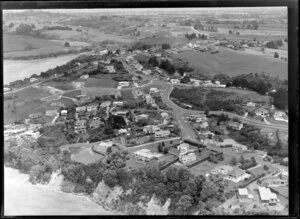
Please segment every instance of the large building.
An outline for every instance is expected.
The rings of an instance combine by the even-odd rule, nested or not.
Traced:
[[[275,120],[280,121],[288,122],[288,117],[285,112],[279,111],[275,111],[273,116]]]
[[[190,163],[196,161],[197,157],[196,157],[195,153],[191,152],[190,153],[182,154],[179,155],[179,158],[180,162],[184,163],[185,164]]]
[[[275,204],[279,201],[276,194],[271,192],[272,191],[268,188],[262,187],[258,187],[258,188],[260,199],[263,203]]]
[[[161,130],[156,132],[155,133],[155,138],[162,138],[167,137],[171,134],[169,130]]]

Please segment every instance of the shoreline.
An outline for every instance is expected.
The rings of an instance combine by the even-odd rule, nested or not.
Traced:
[[[67,193],[60,190],[56,185],[42,184],[32,184],[29,180],[29,174],[22,173],[17,169],[5,166],[4,167],[4,174],[5,178],[4,183],[4,193],[5,207],[4,211],[5,215],[39,215],[41,214],[52,215],[115,215],[119,213],[108,209],[93,200],[90,195],[85,194]],[[22,197],[18,195],[22,193]],[[60,208],[63,204],[64,208]],[[18,209],[14,207],[18,205]],[[52,208],[47,208],[52,205]]]

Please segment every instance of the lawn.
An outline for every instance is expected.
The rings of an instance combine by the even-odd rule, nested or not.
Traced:
[[[114,80],[107,78],[90,78],[86,79],[80,79],[76,81],[84,81],[85,83],[85,87],[93,87],[110,88],[116,88],[118,83]]]
[[[85,164],[90,164],[98,161],[102,159],[103,159],[104,156],[101,155],[93,152],[90,147],[86,149],[84,149],[78,153],[71,155],[71,159],[74,161],[79,162]]]
[[[59,102],[63,103],[66,107],[70,106],[74,106],[75,104],[72,100],[67,98],[61,97],[61,99],[57,102]]]
[[[132,90],[122,90],[121,93],[122,99],[128,101],[129,100],[133,100],[131,101],[135,100],[134,96],[132,92]]]
[[[74,88],[73,84],[71,83],[73,82],[66,82],[62,81],[62,82],[51,81],[47,81],[45,84],[49,86],[51,86],[58,89],[66,91],[71,90],[75,89]]]
[[[40,100],[35,99],[31,99],[33,100],[24,101],[24,104],[20,107],[16,107],[16,112],[17,110],[16,117],[15,114],[10,110],[12,110],[13,102],[12,100],[6,101],[4,103],[4,123],[8,123],[12,122],[16,120],[28,118],[28,115],[32,113],[43,112],[47,111],[45,110],[56,109],[49,104]],[[8,105],[10,105],[10,108],[8,108]]]
[[[76,96],[81,95],[81,90],[72,90],[74,91],[70,91],[63,94],[63,98],[65,95],[65,97],[76,98]]]
[[[28,87],[28,88],[21,90],[23,91],[15,92],[15,94],[17,97],[16,101],[24,101],[36,99],[40,99],[44,97],[50,96],[51,94],[50,92],[45,89],[40,88]]]
[[[99,88],[93,87],[86,87],[81,89],[82,93],[83,94],[89,96],[93,98],[99,96],[109,95],[113,95],[117,94],[117,95],[121,96],[121,92],[118,90],[111,89],[110,91],[110,89],[106,90],[99,90]]]
[[[214,75],[222,72],[230,76],[235,76],[237,75],[251,73],[251,72],[256,73],[266,72],[273,76],[278,76],[283,79],[287,79],[288,74],[287,71],[287,62],[279,59],[275,59],[271,57],[267,56],[258,55],[252,54],[248,54],[244,52],[239,52],[226,48],[219,47],[220,52],[216,54],[212,54],[208,52],[190,51],[182,52],[178,54],[174,55],[174,57],[182,59],[189,62],[190,66],[196,69],[200,74]]]

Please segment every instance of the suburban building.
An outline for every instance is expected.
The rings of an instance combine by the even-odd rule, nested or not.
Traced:
[[[89,75],[87,74],[83,75],[79,78],[84,79],[88,79],[89,77]]]
[[[108,151],[109,150],[112,148],[113,144],[113,142],[111,141],[103,141],[99,143],[94,145],[94,149],[98,152],[105,155]]]
[[[263,187],[258,187],[258,188],[260,199],[263,203],[275,204],[279,201],[276,194],[272,192],[271,191],[269,188]]]
[[[77,95],[76,98],[78,103],[81,104],[88,102],[90,99],[90,97],[86,95]]]
[[[137,116],[137,120],[144,119],[148,119],[149,117],[149,115],[147,114],[141,114]]]
[[[86,106],[79,106],[81,107],[76,107],[76,112],[85,112],[86,110]]]
[[[160,128],[158,126],[154,125],[148,125],[143,127],[143,132],[146,133],[154,133],[160,131]]]
[[[180,83],[180,80],[178,79],[170,79],[170,82],[174,84],[176,84]]]
[[[288,122],[288,117],[285,112],[279,111],[275,111],[273,116],[275,120],[279,121],[283,121]]]
[[[211,174],[221,174],[226,175],[234,169],[235,168],[229,165],[221,165],[223,166],[219,166],[215,168],[210,171]]]
[[[228,173],[228,175],[223,179],[226,179],[231,181],[237,183],[250,177],[251,175],[246,173],[246,171],[239,168],[234,168],[233,170]]]
[[[248,201],[249,199],[253,199],[254,197],[251,193],[250,195],[247,188],[239,188],[238,191],[238,195],[239,201],[243,202],[244,201]]]
[[[196,157],[195,153],[191,152],[192,153],[180,154],[179,157],[180,162],[182,162],[184,164],[190,163],[196,161],[197,157]]]
[[[263,108],[260,108],[255,110],[255,114],[258,116],[260,116],[264,117],[269,116],[269,111],[267,109]]]
[[[115,73],[116,72],[114,66],[113,65],[110,65],[106,66],[107,71],[110,73]]]
[[[169,114],[165,112],[162,112],[161,115],[162,118],[165,119],[169,119]]]
[[[87,109],[88,112],[96,112],[98,107],[98,105],[96,104],[91,104],[89,105],[88,105],[86,109]]]
[[[124,105],[124,102],[122,101],[115,101],[112,103],[113,107],[120,107]]]
[[[150,75],[152,71],[148,69],[146,70],[144,70],[142,71],[144,75]]]
[[[99,51],[100,56],[101,55],[104,55],[108,53],[108,50],[106,48],[105,50]]]
[[[149,90],[150,95],[151,94],[158,93],[159,91],[159,89],[155,87],[151,88]]]
[[[32,83],[38,81],[38,79],[36,78],[30,78],[30,82]]]
[[[146,101],[147,104],[151,104],[153,107],[155,104],[155,102],[153,98],[148,94],[145,95]]]
[[[265,158],[267,156],[267,152],[260,150],[255,150],[255,153],[263,158]]]
[[[155,138],[159,138],[168,137],[170,135],[170,131],[168,130],[162,130],[155,132]]]
[[[232,143],[232,148],[236,150],[237,151],[243,152],[244,151],[248,150],[247,146],[241,144],[235,143],[233,145]]]
[[[110,59],[106,60],[100,60],[99,62],[103,64],[110,64],[111,59],[110,61]]]
[[[118,134],[127,134],[128,133],[127,129],[119,129],[118,132]]]
[[[149,162],[149,161],[153,159],[157,159],[163,155],[160,154],[151,152],[149,149],[142,149],[133,153],[137,161]]]
[[[255,107],[256,105],[256,103],[251,102],[247,102],[247,104],[246,105],[250,107]]]
[[[189,144],[185,143],[181,143],[181,144],[177,146],[177,150],[179,150],[180,154],[187,153],[189,150]]]
[[[45,113],[46,116],[56,116],[58,113],[58,111],[56,110],[47,110]]]
[[[114,115],[119,116],[126,116],[128,112],[129,111],[116,111],[111,113]]]
[[[29,114],[28,118],[29,116],[29,119],[38,119],[42,117],[42,113],[32,113],[34,114]]]
[[[199,126],[200,128],[204,129],[208,127],[209,126],[208,122],[205,121],[205,122],[200,123]]]
[[[236,130],[241,130],[243,128],[243,124],[238,122],[230,121],[227,123],[228,127],[229,127]]]
[[[111,105],[111,101],[104,101],[106,102],[102,102],[100,106],[100,108],[106,108],[110,106]]]
[[[118,86],[123,87],[127,87],[131,84],[130,83],[129,81],[120,81],[119,83],[118,81]]]
[[[189,115],[187,118],[192,121],[196,121],[198,123],[202,122],[207,121],[207,118],[205,114],[191,114],[193,115]]]

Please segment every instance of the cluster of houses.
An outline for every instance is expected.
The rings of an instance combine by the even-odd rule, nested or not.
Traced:
[[[153,72],[149,69],[145,69],[144,66],[139,63],[135,60],[133,56],[127,56],[126,61],[126,63],[133,67],[137,72],[141,72],[145,75],[149,75]],[[148,54],[147,52],[146,54]]]

